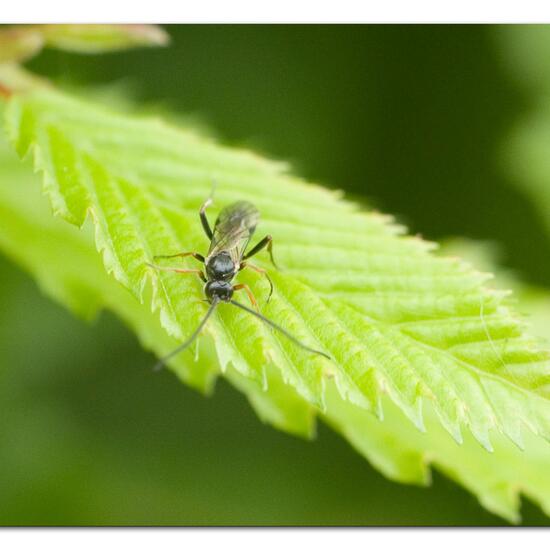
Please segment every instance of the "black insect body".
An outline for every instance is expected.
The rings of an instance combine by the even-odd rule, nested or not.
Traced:
[[[234,287],[230,284],[236,274],[247,266],[265,275],[270,284],[270,296],[273,289],[271,281],[265,270],[247,263],[246,260],[267,246],[273,265],[272,247],[272,239],[269,234],[263,239],[247,255],[245,252],[259,220],[259,213],[255,206],[250,203],[242,201],[234,203],[221,211],[216,221],[213,232],[211,231],[206,216],[205,209],[210,204],[208,200],[201,209],[201,218],[204,229],[211,242],[208,253],[205,259],[206,279],[205,293],[210,303],[215,298],[224,301],[230,301],[234,290],[244,289],[248,294],[253,305],[257,307],[256,301],[246,285],[238,285]]]
[[[205,273],[200,269],[184,269],[148,264],[156,269],[188,274],[193,273],[198,275],[205,284],[204,291],[210,306],[204,318],[189,339],[164,358],[160,360],[156,367],[160,368],[168,360],[189,346],[200,333],[218,304],[224,301],[250,313],[281,333],[303,349],[330,358],[327,354],[304,345],[284,329],[259,313],[256,300],[248,285],[241,283],[233,285],[232,282],[238,272],[247,267],[265,276],[270,285],[269,300],[273,292],[273,283],[265,270],[246,261],[266,247],[269,253],[271,261],[276,268],[272,252],[272,238],[269,234],[261,240],[247,253],[246,250],[258,223],[260,215],[255,206],[248,202],[240,201],[228,206],[221,211],[212,230],[206,215],[206,210],[213,201],[210,197],[200,209],[200,219],[204,230],[210,241],[210,246],[206,257],[196,252],[184,252],[171,255],[155,256],[155,259],[191,256],[205,265]],[[234,291],[245,290],[255,310],[233,300]]]

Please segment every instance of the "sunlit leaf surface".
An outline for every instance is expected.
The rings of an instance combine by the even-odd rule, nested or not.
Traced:
[[[5,247],[28,267],[57,298],[85,314],[105,305],[131,323],[145,345],[162,354],[191,333],[204,313],[201,285],[195,278],[153,271],[145,265],[154,255],[189,250],[205,251],[207,244],[196,215],[214,180],[218,183],[212,217],[223,206],[239,199],[254,201],[263,215],[256,237],[273,234],[277,259],[285,269],[277,273],[261,255],[257,263],[269,269],[276,288],[272,303],[263,306],[268,284],[253,273],[238,276],[252,286],[265,314],[310,344],[332,355],[332,361],[306,353],[246,314],[223,306],[206,330],[214,342],[201,341],[198,362],[192,349],[177,358],[172,366],[184,381],[207,391],[220,370],[247,395],[262,418],[288,431],[310,435],[316,412],[339,430],[386,475],[404,482],[427,481],[430,461],[476,493],[488,508],[512,519],[517,518],[517,491],[523,490],[548,510],[549,491],[541,470],[548,457],[548,444],[534,434],[549,438],[550,420],[547,355],[527,336],[505,302],[504,294],[485,288],[485,277],[458,260],[436,258],[427,243],[402,235],[403,230],[376,213],[363,213],[331,192],[304,183],[287,174],[284,167],[246,152],[227,149],[156,120],[133,118],[50,92],[12,100],[7,115],[8,133],[21,156],[31,153],[55,213],[80,227],[89,215],[95,227],[95,241],[106,269],[121,285],[105,275],[98,255],[93,252],[91,231],[79,231],[30,209],[21,188],[3,176],[6,210],[2,219],[12,219],[12,231],[3,239]],[[50,245],[42,246],[33,234],[44,238],[51,223]],[[81,257],[58,245],[73,242]],[[500,433],[527,449],[524,454]],[[32,251],[24,257],[16,251],[25,248]]]

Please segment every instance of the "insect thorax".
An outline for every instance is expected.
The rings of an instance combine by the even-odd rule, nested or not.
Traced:
[[[236,266],[229,253],[223,251],[207,259],[206,266],[206,272],[208,280],[219,280],[230,281],[234,276],[236,272]]]

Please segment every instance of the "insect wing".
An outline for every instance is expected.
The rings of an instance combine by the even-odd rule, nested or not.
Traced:
[[[255,206],[248,202],[240,201],[228,206],[221,211],[214,226],[213,235],[209,251],[208,256],[214,255],[222,251],[228,251],[235,264],[239,263],[250,240],[253,234],[259,219],[259,213]]]

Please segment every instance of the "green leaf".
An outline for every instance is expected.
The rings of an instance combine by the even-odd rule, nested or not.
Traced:
[[[44,38],[41,32],[37,29],[29,26],[23,27],[16,27],[0,30],[0,64],[7,63],[17,63],[25,61],[32,57],[40,51],[44,44]]]
[[[501,264],[504,255],[502,250],[494,242],[478,241],[462,238],[445,240],[440,251],[446,255],[455,255],[467,260],[481,269],[494,272],[496,276],[496,282],[499,288],[512,290],[516,301],[516,306],[521,315],[529,321],[529,332],[546,342],[550,341],[550,289],[536,286],[531,284],[527,285],[519,280],[518,276],[513,270],[501,268]]]
[[[61,234],[43,247],[30,236],[46,233],[31,215],[31,228],[24,229],[25,220],[3,244],[44,281],[51,271],[51,292],[64,302],[88,311],[84,304],[105,305],[118,312],[136,331],[146,346],[161,354],[192,331],[204,313],[200,284],[192,278],[152,271],[144,264],[157,254],[205,248],[197,216],[198,207],[210,191],[212,178],[218,182],[217,205],[244,198],[255,201],[264,216],[258,230],[272,233],[283,272],[270,271],[277,288],[273,299],[263,312],[312,345],[323,348],[336,359],[331,362],[307,354],[242,312],[221,308],[208,327],[214,345],[202,341],[200,360],[194,364],[192,352],[180,355],[172,366],[184,381],[208,390],[217,371],[211,358],[214,348],[225,376],[248,395],[262,418],[288,431],[310,435],[315,410],[340,431],[385,474],[400,481],[427,482],[430,461],[472,490],[489,509],[517,520],[518,494],[521,489],[548,509],[550,490],[543,466],[548,459],[549,444],[522,429],[524,424],[547,439],[549,422],[547,353],[537,349],[509,310],[501,293],[484,288],[484,278],[461,262],[432,256],[427,243],[401,235],[402,231],[379,214],[363,213],[324,189],[306,185],[284,172],[283,167],[243,151],[232,151],[155,120],[124,116],[50,91],[12,100],[7,118],[10,135],[21,156],[32,150],[35,165],[44,177],[44,188],[56,213],[80,226],[89,212],[95,226],[95,239],[107,270],[144,304],[122,291],[112,292],[100,282],[101,266],[86,271],[64,250],[56,267],[45,261],[41,268],[30,258],[63,239]],[[264,280],[242,273],[259,298],[268,291]],[[13,245],[25,231],[29,236],[26,248],[37,248],[33,254],[20,255]],[[403,415],[428,428],[426,435],[413,428]],[[464,426],[486,447],[495,446],[494,455],[484,452]],[[499,432],[527,448],[524,454],[512,445]],[[442,430],[442,425],[460,442],[460,447]],[[92,236],[66,227],[82,239]],[[384,412],[383,423],[370,413]],[[58,283],[70,275],[73,284]],[[157,313],[149,313],[151,299]],[[76,296],[66,290],[76,286]]]
[[[501,25],[493,28],[497,48],[501,58],[499,61],[517,81],[522,86],[535,92],[550,89],[550,73],[547,62],[550,51],[550,28],[546,25]]]
[[[87,54],[92,54],[134,48],[140,46],[159,46],[166,45],[169,41],[169,36],[162,28],[156,25],[104,24],[58,24],[56,25],[44,25],[38,26],[44,37],[46,46],[58,49]]]
[[[498,44],[503,53],[502,61],[519,84],[530,93],[530,108],[519,121],[509,136],[504,140],[501,153],[503,170],[509,181],[531,201],[546,229],[547,234],[550,235],[550,159],[548,154],[550,138],[550,71],[548,67],[548,57],[550,53],[550,26],[518,25],[499,28],[497,34]]]
[[[385,416],[383,422],[358,407],[343,401],[334,387],[330,385],[327,412],[323,418],[350,441],[366,458],[389,478],[403,482],[427,484],[430,480],[429,466],[431,462],[438,468],[470,489],[491,510],[513,520],[518,520],[518,491],[523,491],[550,511],[550,489],[546,466],[549,457],[547,444],[528,434],[527,451],[522,452],[501,437],[494,454],[487,453],[470,437],[459,447],[446,434],[430,410],[427,435],[411,428],[409,423],[389,400],[384,404]],[[144,346],[162,354],[176,344],[161,329],[146,305],[141,305],[106,273],[93,245],[93,235],[89,227],[82,231],[52,217],[33,175],[2,148],[0,150],[0,214],[2,221],[0,247],[16,261],[34,275],[44,291],[82,317],[92,318],[101,307],[113,310],[135,331]],[[234,386],[247,395],[257,413],[263,420],[289,432],[308,437],[313,435],[315,410],[283,382],[277,369],[269,370],[269,390],[265,392],[260,385],[244,377],[230,367],[224,375]],[[212,349],[211,345],[201,347],[202,353],[199,360],[183,355],[176,358],[175,371],[183,380],[197,388],[210,391],[215,373],[210,362]]]
[[[550,102],[545,94],[539,102],[540,104],[536,112],[524,118],[516,128],[511,138],[507,141],[503,151],[504,164],[513,184],[531,198],[534,207],[539,214],[540,219],[550,234],[550,162],[548,156],[548,145],[550,137]]]
[[[160,27],[155,25],[103,24],[52,24],[48,25],[17,25],[0,30],[0,63],[22,63],[37,54],[45,47],[87,54],[114,51],[133,48],[141,46],[159,46],[166,45],[169,41],[169,35]]]
[[[13,93],[25,92],[50,85],[48,81],[24,69],[21,64],[39,53],[45,47],[53,48],[87,54],[116,51],[146,46],[150,47],[165,45],[169,42],[169,36],[161,27],[154,25],[138,25],[63,24],[59,25],[19,25],[0,29],[0,96],[8,97]]]
[[[390,479],[408,483],[426,484],[430,482],[430,463],[472,491],[487,508],[513,521],[518,521],[519,493],[523,491],[550,513],[550,480],[546,473],[550,456],[548,446],[541,440],[527,433],[526,452],[520,451],[508,441],[498,435],[494,454],[486,453],[469,435],[459,447],[442,428],[432,410],[428,410],[427,433],[412,429],[403,414],[388,399],[384,404],[384,420],[380,421],[371,414],[341,399],[334,386],[329,385],[327,412],[322,418],[351,442],[353,446]],[[161,355],[177,344],[161,328],[147,306],[138,302],[106,273],[94,247],[91,227],[79,230],[51,216],[45,198],[40,196],[39,186],[26,166],[18,163],[4,148],[0,148],[0,216],[2,223],[0,234],[0,248],[35,276],[44,291],[83,318],[93,318],[102,307],[114,311],[135,331],[144,346]],[[268,392],[256,382],[243,376],[230,366],[223,376],[246,395],[262,420],[288,432],[308,437],[314,434],[315,410],[284,383],[278,370],[272,367],[268,372]],[[201,345],[201,354],[198,362],[187,355],[181,355],[174,362],[174,370],[185,382],[203,391],[211,392],[217,369],[213,369],[212,344]]]

